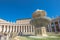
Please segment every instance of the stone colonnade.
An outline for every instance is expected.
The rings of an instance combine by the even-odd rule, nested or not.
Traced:
[[[58,21],[53,21],[49,24],[47,28],[48,30],[48,32],[60,32],[60,20],[56,20]]]
[[[35,29],[33,25],[27,24],[20,24],[22,25],[18,24],[13,24],[9,23],[11,24],[5,23],[0,23],[0,31],[1,35],[0,33],[1,37],[0,36],[1,40],[4,40],[2,39],[6,40],[5,39],[8,40],[10,39],[11,40],[10,38],[12,38],[16,36],[17,35],[21,35],[21,34],[24,35],[34,35],[35,33]],[[19,33],[20,33],[20,34],[19,34]]]
[[[34,26],[30,25],[1,25],[2,31],[0,32],[5,33],[12,33],[16,32],[17,33],[21,32],[27,34],[29,34],[32,33],[30,34],[34,33]]]

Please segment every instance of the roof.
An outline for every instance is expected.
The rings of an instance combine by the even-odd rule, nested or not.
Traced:
[[[60,16],[57,17],[52,19],[52,21],[55,21],[60,20]]]
[[[11,23],[3,19],[0,19],[0,23]]]

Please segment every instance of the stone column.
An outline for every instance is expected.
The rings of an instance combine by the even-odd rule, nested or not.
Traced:
[[[27,25],[26,27],[26,33],[27,31]]]
[[[17,34],[18,32],[18,25],[17,27]]]
[[[52,27],[50,22],[50,30],[52,33]]]
[[[9,26],[7,24],[7,34],[9,31]]]
[[[5,27],[6,31],[4,32],[7,32],[7,24]]]
[[[25,26],[25,33],[26,31],[26,24]]]
[[[11,30],[13,34],[13,26],[11,26],[12,28],[12,30]]]
[[[27,33],[29,31],[28,28],[28,24],[27,27]]]
[[[24,27],[24,33],[25,31],[25,25]]]
[[[19,33],[20,31],[20,25],[19,27]]]
[[[18,34],[18,29],[19,29],[17,25],[17,32]]]
[[[28,27],[29,32],[30,34],[30,24]]]
[[[35,36],[35,26],[33,26],[33,32]]]
[[[51,32],[50,28],[51,29],[50,24],[49,23],[48,28],[48,32]]]
[[[55,22],[53,22],[54,26],[55,32],[57,32]]]
[[[19,27],[18,25],[18,34],[20,32]]]
[[[28,33],[29,31],[29,24],[28,26]]]
[[[17,31],[17,25],[16,27],[16,33]]]
[[[22,31],[22,25],[21,27],[21,33]]]
[[[59,30],[60,32],[60,23],[59,22],[60,20],[58,20]]]
[[[2,30],[3,26],[0,25],[0,32],[4,31]]]
[[[35,27],[32,25],[33,28],[32,29],[33,35],[35,35]]]
[[[15,31],[15,27],[13,25],[13,33]]]
[[[10,34],[12,31],[12,26],[10,26]]]
[[[2,34],[4,30],[4,26],[0,26],[1,28],[1,29]]]
[[[32,31],[32,24],[31,26],[31,33]]]
[[[10,32],[10,25],[9,27],[9,34]]]
[[[16,32],[16,26],[14,26],[14,32]]]
[[[4,24],[4,27],[3,34],[6,30],[6,28]]]
[[[49,29],[49,24],[47,28],[48,30],[48,32],[50,32]]]
[[[21,25],[20,27],[20,33],[21,31]]]

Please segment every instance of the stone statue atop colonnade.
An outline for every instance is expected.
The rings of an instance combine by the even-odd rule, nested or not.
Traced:
[[[40,10],[38,9],[33,13],[32,17],[31,24],[35,26],[35,35],[46,36],[47,36],[46,30],[45,26],[46,27],[50,21],[50,18],[46,16],[46,12],[44,10]]]

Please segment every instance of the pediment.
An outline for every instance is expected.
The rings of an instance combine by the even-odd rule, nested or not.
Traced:
[[[1,19],[0,19],[0,23],[11,23],[5,20]]]

